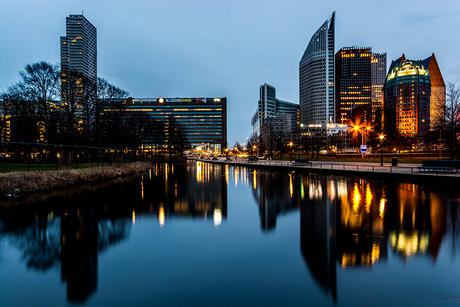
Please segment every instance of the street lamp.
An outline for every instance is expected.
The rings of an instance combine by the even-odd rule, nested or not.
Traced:
[[[301,146],[300,146],[302,142],[301,143],[302,130],[304,125],[302,124],[300,124],[300,128],[298,129],[297,140],[297,146],[298,158],[300,158],[301,152]]]
[[[367,131],[369,131],[373,128],[372,127],[366,126],[354,126],[353,129],[357,132],[361,132],[362,136],[362,140],[361,145],[365,145],[364,140],[364,135],[367,129]],[[362,154],[363,159],[364,158],[364,154]],[[363,131],[360,131],[361,130]]]
[[[379,139],[380,137],[381,147],[381,166],[383,166],[383,149],[384,135],[382,134],[380,134]]]
[[[292,147],[293,143],[291,142],[289,143],[290,149],[290,162],[292,162]]]

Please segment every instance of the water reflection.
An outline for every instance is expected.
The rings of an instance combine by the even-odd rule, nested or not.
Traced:
[[[458,237],[458,195],[432,190],[427,186],[405,183],[375,181],[362,179],[305,174],[266,172],[254,170],[249,179],[253,181],[253,194],[260,208],[261,229],[265,231],[276,227],[276,219],[278,215],[300,208],[300,249],[309,270],[323,290],[332,296],[333,301],[337,300],[337,278],[336,265],[343,270],[355,268],[371,268],[376,265],[387,262],[389,251],[404,260],[415,257],[430,257],[435,264],[448,227],[452,228],[454,235],[452,253],[456,254]]]
[[[299,204],[297,198],[294,198],[294,191],[292,188],[292,179],[291,174],[279,173],[268,173],[255,170],[251,170],[248,180],[252,180],[253,191],[253,195],[259,207],[261,229],[266,232],[276,229],[276,223],[277,215],[282,214],[286,214],[292,210],[298,210],[298,206]],[[240,174],[235,170],[235,178]],[[235,180],[236,183],[237,178]]]
[[[178,165],[160,164],[141,177],[121,179],[98,187],[91,186],[35,198],[7,199],[0,203],[0,234],[20,250],[22,258],[29,269],[40,271],[46,271],[60,267],[62,281],[67,283],[67,299],[72,302],[84,302],[97,290],[98,278],[98,255],[129,237],[130,232],[137,219],[149,216],[156,216],[160,227],[166,227],[168,218],[197,218],[206,220],[208,216],[215,226],[219,226],[227,218],[227,193],[224,167],[215,168],[205,163]],[[197,175],[191,178],[190,174]]]
[[[216,276],[206,270],[203,278],[209,277],[213,284],[227,280],[239,281],[226,286],[235,288],[243,276],[251,276],[250,268],[265,257],[274,265],[288,254],[297,254],[301,275],[310,276],[332,304],[338,303],[341,295],[338,275],[342,274],[342,282],[347,282],[351,273],[359,268],[368,271],[395,258],[404,262],[423,257],[430,259],[430,263],[436,264],[443,244],[448,245],[454,258],[459,249],[459,194],[434,190],[426,186],[394,182],[387,182],[313,174],[274,172],[196,162],[184,164],[159,164],[141,176],[119,180],[96,188],[92,186],[68,191],[39,199],[15,199],[0,203],[0,234],[18,249],[28,269],[43,272],[58,269],[67,289],[67,300],[86,303],[97,292],[99,255],[127,239],[133,231],[142,227],[142,219],[147,218],[163,235],[175,224],[194,219],[209,227],[196,233],[206,233],[215,245],[222,241],[228,254],[212,254],[200,236],[196,235],[195,242],[181,242],[179,238],[185,234],[179,231],[172,244],[192,246],[190,250],[180,248],[195,262],[204,259],[222,275]],[[264,249],[273,237],[277,227],[283,227],[282,215],[301,216],[293,227],[293,250],[279,251],[277,245],[271,249]],[[227,223],[228,189],[239,195],[231,195],[231,207],[242,211],[232,213],[245,219],[245,224],[234,217],[232,229]],[[249,204],[252,211],[235,204],[244,190],[253,196],[256,204]],[[260,255],[246,250],[252,245],[264,252],[256,261],[244,267],[244,255]],[[267,279],[276,278],[270,275],[270,267],[262,267],[258,273],[267,271]],[[181,271],[175,271],[173,275],[182,281]],[[258,225],[255,234],[249,223]],[[167,259],[162,259],[166,268],[171,265]],[[240,266],[235,276],[230,271]],[[161,240],[167,241],[172,238],[166,236]],[[247,279],[256,284],[258,279]],[[210,236],[209,229],[216,230]],[[160,285],[160,279],[152,281]],[[204,250],[196,251],[198,245]],[[300,232],[300,243],[296,237]],[[177,282],[172,278],[170,285]]]

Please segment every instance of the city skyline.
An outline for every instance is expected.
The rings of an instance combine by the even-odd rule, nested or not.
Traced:
[[[395,1],[380,3],[364,12],[355,8],[363,1],[344,2],[330,1],[319,6],[310,1],[291,1],[284,3],[255,1],[251,3],[198,1],[192,4],[184,1],[143,3],[138,1],[128,7],[123,1],[64,3],[53,1],[1,1],[0,38],[3,44],[0,53],[2,72],[0,76],[0,92],[19,80],[18,73],[26,64],[45,61],[55,64],[59,63],[59,38],[65,31],[64,23],[66,16],[82,13],[98,30],[98,75],[129,92],[131,97],[198,97],[202,95],[228,98],[228,145],[232,146],[235,141],[244,142],[253,130],[250,123],[258,97],[259,84],[268,83],[276,87],[281,98],[299,103],[298,74],[299,61],[311,37],[321,24],[336,10],[335,33],[335,52],[346,46],[371,46],[374,52],[387,53],[388,64],[404,52],[409,59],[423,59],[428,54],[435,53],[446,83],[460,81],[457,72],[460,68],[455,53],[460,45],[454,32],[459,22],[460,4],[449,1],[441,1],[435,4],[426,1],[406,2],[407,10]]]

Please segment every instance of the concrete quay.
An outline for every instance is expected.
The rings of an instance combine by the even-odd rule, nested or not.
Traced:
[[[242,158],[227,160],[224,158],[218,158],[218,160],[202,159],[195,159],[199,161],[211,163],[246,167],[250,169],[263,169],[275,171],[283,171],[305,173],[313,173],[364,178],[382,180],[396,180],[400,182],[420,183],[434,185],[441,185],[458,186],[460,189],[460,172],[429,172],[419,171],[418,167],[423,164],[418,164],[398,163],[397,167],[389,163],[385,163],[381,167],[380,163],[370,162],[346,162],[312,161],[311,166],[307,165],[299,166],[290,161],[278,160],[259,160],[255,162],[249,162],[248,159]]]

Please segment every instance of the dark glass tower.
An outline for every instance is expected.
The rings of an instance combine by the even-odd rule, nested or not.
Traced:
[[[336,123],[347,123],[347,113],[356,107],[364,105],[371,106],[371,65],[372,49],[368,47],[364,48],[350,47],[346,47],[339,50],[336,55]]]
[[[66,36],[61,36],[60,39],[61,63],[61,82],[66,82],[67,76],[70,72],[77,72],[82,74],[91,84],[95,85],[97,82],[97,29],[82,15],[69,15],[66,19]]]
[[[335,11],[329,20],[325,21],[321,27],[314,33],[299,63],[299,94],[300,116],[300,123],[305,125],[309,124],[333,122],[335,118],[334,89],[334,64],[335,16]]]

